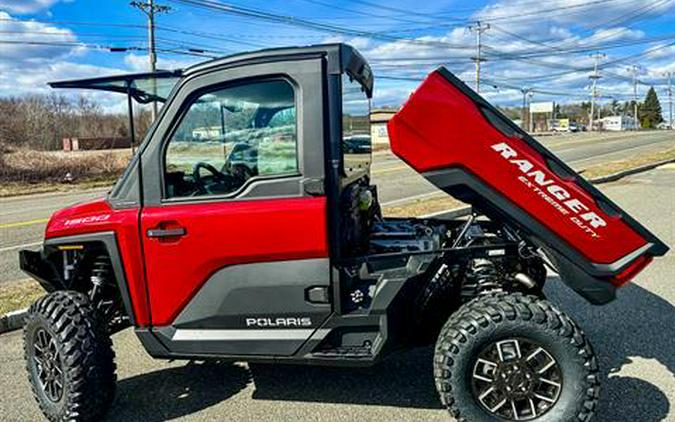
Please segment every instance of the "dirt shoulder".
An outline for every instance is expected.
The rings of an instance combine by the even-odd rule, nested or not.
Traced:
[[[669,160],[675,160],[675,148],[668,150],[652,153],[639,154],[629,159],[613,161],[589,167],[582,172],[582,176],[587,179],[593,179],[641,167],[647,165],[661,162]]]

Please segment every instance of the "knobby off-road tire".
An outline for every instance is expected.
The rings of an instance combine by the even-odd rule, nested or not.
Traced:
[[[434,378],[441,400],[452,416],[461,421],[516,420],[530,420],[538,422],[587,421],[593,416],[599,395],[599,378],[596,357],[584,334],[574,321],[557,309],[547,301],[518,293],[501,293],[480,297],[463,305],[446,323],[437,340],[434,359]],[[511,402],[512,398],[517,405],[514,411]],[[529,398],[533,398],[532,404],[528,404]]]
[[[116,382],[114,355],[112,344],[104,323],[85,295],[71,291],[56,291],[38,300],[29,309],[24,330],[24,349],[29,379],[35,397],[44,415],[51,421],[90,421],[99,420],[109,409],[114,397]]]

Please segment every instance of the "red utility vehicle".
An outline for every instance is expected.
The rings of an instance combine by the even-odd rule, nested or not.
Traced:
[[[64,209],[51,216],[42,250],[20,252],[21,268],[42,283],[48,294],[31,306],[25,329],[25,350],[30,381],[41,410],[50,421],[99,420],[113,401],[116,378],[110,335],[131,325],[150,356],[168,359],[222,359],[326,365],[372,365],[390,351],[435,343],[434,374],[440,398],[452,415],[462,420],[588,420],[595,411],[599,388],[597,358],[579,326],[542,296],[548,267],[558,273],[563,282],[595,305],[612,301],[616,291],[668,247],[444,68],[431,73],[388,124],[392,151],[440,189],[474,207],[466,218],[383,218],[375,187],[370,184],[370,102],[374,76],[364,58],[350,46],[336,44],[245,53],[200,64],[186,70],[55,83],[51,86],[119,91],[142,103],[160,101],[165,103],[126,171],[106,198]]]

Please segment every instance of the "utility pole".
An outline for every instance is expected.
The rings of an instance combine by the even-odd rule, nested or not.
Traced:
[[[598,68],[599,60],[605,57],[605,55],[600,53],[596,53],[590,56],[590,57],[594,59],[594,67],[593,74],[588,77],[592,80],[591,97],[591,106],[589,118],[589,130],[592,131],[594,130],[595,108],[595,103],[597,95],[597,80],[601,78],[598,72]]]
[[[148,0],[146,1],[131,1],[129,5],[140,10],[148,16],[148,49],[150,69],[151,72],[155,72],[157,59],[155,45],[155,13],[166,13],[172,9],[168,6],[154,4],[154,0]],[[152,115],[152,120],[155,121],[157,114],[157,102],[153,100],[151,109]],[[153,94],[156,95],[156,84],[153,87]]]
[[[674,129],[673,126],[673,112],[672,91],[672,82],[671,78],[673,72],[669,71],[665,73],[668,79],[668,88],[667,88],[669,107],[669,129]]]
[[[469,30],[476,33],[476,56],[471,58],[475,62],[476,72],[476,92],[480,94],[480,82],[481,62],[487,60],[481,57],[482,47],[481,39],[482,33],[490,29],[490,24],[482,24],[479,20],[473,25],[469,26]]]
[[[524,87],[520,89],[520,90],[523,95],[522,103],[521,118],[521,128],[526,131],[528,126],[525,125],[526,121],[526,117],[528,113],[526,110],[527,110],[527,96],[532,92],[532,88],[526,88]]]
[[[634,130],[638,130],[639,126],[638,107],[638,100],[637,87],[638,83],[637,76],[639,70],[640,70],[641,66],[634,64],[628,70],[632,72],[633,85],[634,103],[634,115],[633,113],[634,121]]]
[[[532,133],[534,130],[534,125],[533,114],[530,107],[532,97],[533,97],[534,93],[532,89],[530,89],[527,94],[528,100],[529,121],[529,133]]]

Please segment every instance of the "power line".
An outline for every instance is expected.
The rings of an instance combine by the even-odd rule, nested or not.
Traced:
[[[13,18],[0,18],[0,21],[4,22],[25,23],[25,22],[58,25],[73,25],[88,26],[111,27],[136,28],[147,28],[143,25],[134,24],[103,22],[74,21],[50,20],[45,20],[31,19],[28,21],[20,21]]]
[[[358,36],[385,41],[398,41],[418,45],[435,46],[460,49],[466,49],[471,47],[461,44],[453,44],[445,42],[414,39],[374,32],[356,29],[335,25],[322,23],[302,18],[295,17],[252,8],[222,3],[211,0],[169,0],[172,2],[185,4],[217,11],[228,14],[247,17],[260,20],[316,30],[322,32],[354,36]]]
[[[97,51],[119,53],[119,52],[140,51],[147,52],[149,48],[142,46],[118,46],[76,42],[62,42],[54,41],[6,40],[0,39],[0,44],[9,45],[34,46],[47,47],[74,47],[87,49]],[[163,48],[156,48],[157,52],[199,57],[205,57],[212,58],[215,56],[206,54],[198,49]]]
[[[427,23],[416,20],[412,20],[405,18],[400,18],[395,16],[387,15],[383,15],[366,12],[324,2],[319,0],[301,0],[303,1],[312,4],[328,7],[334,10],[340,10],[359,15],[367,17],[372,18],[386,19],[398,22],[409,23],[416,23],[414,24]],[[380,9],[385,9],[381,7]]]
[[[544,14],[549,17],[553,17],[570,14],[569,10],[573,10],[573,14],[586,12],[583,10],[575,10],[573,9],[581,9],[600,4],[619,1],[622,0],[597,0],[584,3],[569,5],[523,13],[500,15],[490,17],[480,16],[481,21],[492,23],[503,21],[519,22],[528,17],[534,17],[534,19],[540,19],[539,16]],[[411,32],[429,29],[437,29],[441,27],[450,27],[457,26],[457,24],[440,24],[438,25],[414,28],[397,32]],[[557,14],[554,12],[565,12],[561,14]],[[466,22],[469,19],[465,19],[460,21]],[[632,2],[633,0],[628,0]]]

